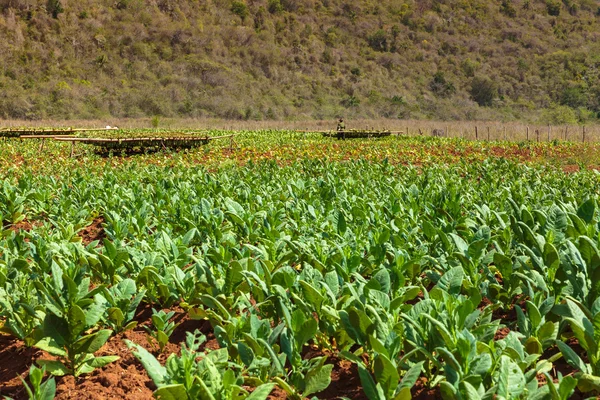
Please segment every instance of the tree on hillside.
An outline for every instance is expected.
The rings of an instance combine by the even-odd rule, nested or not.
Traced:
[[[432,92],[437,96],[443,98],[449,97],[455,93],[456,91],[454,84],[446,79],[442,71],[438,71],[434,76],[432,80],[429,85]]]
[[[62,5],[60,0],[48,0],[46,8],[49,13],[54,17],[52,18],[57,18],[60,13],[64,12]]]
[[[241,18],[242,22],[244,22],[247,17],[248,17],[249,13],[248,7],[244,1],[239,1],[235,0],[237,1],[233,1],[231,9],[232,12],[237,15]]]
[[[478,76],[473,79],[471,83],[470,93],[473,100],[481,106],[491,106],[494,100],[497,96],[498,90],[496,84],[490,79],[486,77],[482,77]]]

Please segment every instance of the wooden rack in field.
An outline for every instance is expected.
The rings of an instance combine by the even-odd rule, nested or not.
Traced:
[[[336,131],[302,130],[298,130],[295,132],[304,133],[319,133],[323,135],[323,137],[329,137],[341,139],[373,138],[379,138],[386,137],[392,135],[400,135],[404,133],[401,131],[377,130],[354,130]]]
[[[334,137],[338,139],[345,139],[368,138],[380,138],[389,136],[394,132],[385,130],[378,131],[376,130],[347,130],[345,131],[331,131],[321,132],[324,137]]]
[[[154,151],[164,149],[187,149],[196,147],[207,144],[212,140],[230,138],[230,147],[232,147],[234,134],[228,135],[211,137],[207,136],[201,137],[142,137],[138,138],[134,137],[126,138],[87,138],[63,136],[52,136],[46,137],[61,142],[71,142],[71,156],[74,156],[74,147],[76,143],[92,145],[98,147],[104,152],[121,152],[130,153],[148,151]]]

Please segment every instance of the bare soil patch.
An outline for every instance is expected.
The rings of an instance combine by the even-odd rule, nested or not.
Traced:
[[[412,399],[422,400],[439,399],[441,398],[441,393],[439,389],[439,386],[431,389],[427,386],[427,378],[421,376],[413,387],[411,391]]]
[[[101,216],[94,219],[92,223],[79,232],[78,234],[82,239],[82,243],[87,246],[89,244],[97,240],[101,242],[106,236],[103,225],[105,223],[105,219]]]
[[[24,342],[14,337],[2,334],[0,334],[0,396],[7,396],[12,397],[16,394],[22,394],[26,396],[20,377],[25,378],[32,363],[42,354],[41,350],[25,347]]]

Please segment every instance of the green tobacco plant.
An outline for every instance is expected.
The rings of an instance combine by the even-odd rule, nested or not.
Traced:
[[[289,373],[285,380],[279,377],[273,378],[278,384],[288,395],[291,399],[300,400],[311,395],[327,388],[331,381],[331,372],[333,368],[333,364],[325,364],[327,356],[318,357],[308,360],[303,359],[301,355],[302,349],[305,344],[312,339],[317,332],[318,324],[316,320],[312,316],[307,316],[300,310],[296,310],[290,314],[285,305],[281,304],[281,308],[286,316],[285,320],[286,326],[281,332],[280,339],[281,351],[286,355],[287,359],[291,366]]]
[[[169,341],[169,338],[179,324],[177,324],[171,320],[175,314],[175,312],[171,311],[167,313],[163,310],[157,311],[153,308],[153,314],[151,318],[152,322],[152,328],[145,326],[144,327],[150,336],[148,340],[150,344],[153,344],[152,339],[154,339],[162,352]]]
[[[32,346],[40,339],[41,331],[41,326],[46,314],[44,304],[40,302],[36,292],[34,283],[30,280],[26,274],[16,272],[14,277],[10,281],[5,283],[5,288],[0,287],[0,316],[4,318],[4,324],[0,328],[0,332],[8,333],[15,336],[24,341],[26,346]],[[15,262],[11,266],[15,268]]]
[[[103,241],[103,249],[102,253],[96,252],[93,248],[93,243],[88,244],[88,248],[97,258],[90,257],[89,262],[95,278],[101,281],[113,284],[117,283],[120,276],[121,276],[118,272],[124,265],[125,262],[129,260],[129,254],[125,248],[117,248],[112,242],[105,238]]]
[[[550,297],[546,298],[544,293],[539,292],[535,294],[530,285],[528,292],[530,299],[525,301],[526,314],[524,313],[520,306],[516,305],[515,310],[517,314],[517,320],[518,332],[522,334],[525,347],[528,353],[533,354],[540,354],[549,347],[553,345],[559,331],[559,323],[548,319],[553,316],[550,313],[555,304],[555,297]]]
[[[44,318],[42,330],[43,338],[37,342],[35,346],[59,358],[56,360],[39,360],[38,363],[46,368],[49,373],[59,376],[70,374],[77,376],[90,373],[95,369],[117,360],[119,356],[105,356],[97,357],[93,354],[100,349],[111,336],[113,330],[98,330],[94,332],[106,309],[106,300],[100,294],[104,289],[103,285],[90,290],[90,278],[82,278],[78,284],[62,270],[57,263],[53,262],[51,267],[53,274],[50,280],[45,282],[35,281],[36,287],[46,301],[45,307],[48,311]]]
[[[4,223],[17,224],[25,219],[25,202],[30,194],[30,192],[22,192],[16,187],[11,185],[9,181],[5,180],[3,183],[2,190],[0,190],[0,224]]]
[[[591,310],[586,307],[580,302],[569,296],[567,303],[568,309],[564,318],[571,330],[573,335],[585,351],[589,362],[584,362],[580,356],[570,347],[564,341],[557,341],[556,343],[568,364],[579,371],[574,375],[578,380],[578,387],[583,392],[600,392],[600,298],[595,302]]]
[[[137,325],[137,321],[132,321],[138,306],[145,296],[146,291],[142,290],[138,292],[135,283],[132,279],[127,278],[102,292],[108,304],[106,314],[107,312],[106,322],[117,332],[132,329]]]
[[[244,377],[239,374],[239,367],[228,361],[227,348],[208,352],[199,352],[200,347],[206,340],[205,336],[199,336],[197,331],[193,334],[187,332],[186,343],[182,346],[181,355],[171,354],[167,360],[164,367],[147,351],[142,347],[127,340],[125,342],[142,364],[158,388],[153,395],[159,399],[188,399],[239,400],[245,399],[252,400],[265,400],[275,385],[271,383],[258,386],[250,394],[244,387]]]
[[[443,384],[442,390],[448,392],[448,398],[456,399],[462,396],[469,397],[476,393],[483,399],[503,398],[508,399],[543,399],[550,398],[555,399],[564,398],[564,392],[568,391],[567,398],[575,387],[571,385],[571,378],[563,382],[562,376],[558,376],[558,383],[551,388],[547,385],[540,387],[537,378],[540,375],[546,374],[552,370],[553,362],[560,357],[560,354],[547,359],[540,360],[540,354],[529,354],[520,339],[521,335],[515,332],[511,332],[503,339],[486,343],[481,342],[477,345],[479,354],[488,354],[492,362],[488,371],[484,378],[484,388],[480,387],[474,392],[468,384],[458,388],[451,388],[447,385]],[[562,396],[555,396],[555,392],[560,388]]]

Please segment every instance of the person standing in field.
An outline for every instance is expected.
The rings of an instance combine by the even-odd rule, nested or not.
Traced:
[[[345,124],[343,118],[340,118],[338,123],[337,126],[337,130],[338,132],[346,130],[345,129]]]

